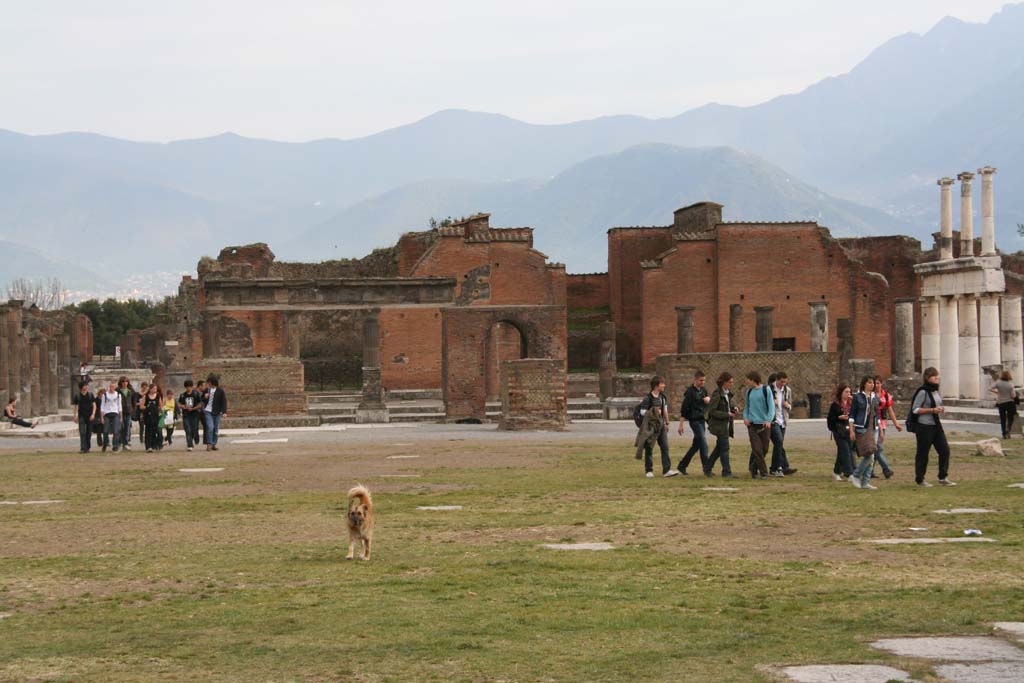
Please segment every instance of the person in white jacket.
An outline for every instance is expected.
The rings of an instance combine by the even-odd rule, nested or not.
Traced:
[[[103,422],[103,440],[102,451],[106,452],[113,434],[113,451],[116,452],[120,449],[121,441],[122,399],[117,390],[117,383],[111,382],[107,391],[103,396],[100,403],[100,411]]]

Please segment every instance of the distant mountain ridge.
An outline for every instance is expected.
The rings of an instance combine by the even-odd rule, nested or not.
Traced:
[[[836,232],[904,230],[925,240],[937,221],[936,177],[991,164],[1001,169],[995,183],[999,246],[1012,250],[1021,245],[1014,226],[1024,220],[1024,194],[1010,190],[1024,184],[1024,52],[1018,47],[1024,34],[1024,4],[1012,4],[981,25],[946,18],[924,35],[908,34],[886,42],[845,75],[826,79],[802,91],[747,108],[710,104],[667,119],[615,116],[557,125],[534,125],[497,115],[446,109],[416,122],[358,139],[289,143],[248,139],[232,134],[165,144],[128,142],[85,133],[33,136],[0,131],[0,239],[41,244],[59,258],[118,256],[162,270],[193,267],[199,255],[213,252],[226,243],[262,240],[278,244],[321,225],[336,225],[331,256],[356,256],[367,231],[350,227],[355,216],[373,206],[394,218],[387,225],[370,216],[360,224],[389,233],[422,225],[429,216],[455,214],[465,205],[529,219],[543,234],[579,225],[604,230],[616,215],[644,215],[644,204],[661,210],[671,197],[729,195],[735,208],[765,206],[759,194],[746,199],[738,189],[699,182],[700,174],[668,166],[657,198],[635,185],[636,194],[610,193],[620,203],[598,202],[608,221],[594,221],[590,206],[571,199],[588,195],[578,187],[564,184],[586,161],[657,143],[689,148],[730,147],[760,158],[825,195]],[[549,254],[571,264],[581,252],[576,232],[570,252]],[[844,214],[838,196],[880,209],[876,217],[849,201]],[[113,245],[97,238],[106,233],[119,236]],[[377,199],[403,202],[389,211]],[[645,178],[658,175],[644,165]],[[539,215],[542,206],[558,215]],[[748,219],[771,218],[744,213]]]

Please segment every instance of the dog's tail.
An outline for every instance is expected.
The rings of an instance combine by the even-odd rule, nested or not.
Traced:
[[[363,485],[359,484],[348,491],[348,499],[350,503],[355,499],[359,499],[361,504],[365,505],[369,508],[372,508],[372,502],[369,490]]]

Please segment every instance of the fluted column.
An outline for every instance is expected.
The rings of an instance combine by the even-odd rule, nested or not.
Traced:
[[[941,261],[953,259],[952,238],[953,221],[952,216],[952,194],[951,190],[954,180],[945,176],[936,182],[940,187],[940,233],[939,248]]]
[[[977,297],[970,295],[965,295],[957,299],[958,307],[959,339],[958,349],[959,357],[959,394],[961,398],[977,401],[980,397],[980,374]]]
[[[982,177],[982,232],[981,255],[987,256],[996,255],[994,211],[994,193],[993,184],[996,168],[986,166],[977,171]]]
[[[940,338],[941,334],[940,313],[940,306],[939,299],[935,297],[921,298],[922,326],[921,344],[922,348],[922,370],[931,367],[939,368],[941,364]]]
[[[914,374],[914,312],[913,299],[898,299],[895,303],[895,328],[894,333],[895,355],[895,374],[899,376],[909,376]]]
[[[958,398],[960,394],[959,371],[959,331],[958,308],[956,297],[949,297],[945,296],[940,298],[940,346],[939,367],[942,397]]]
[[[971,183],[974,177],[973,173],[965,171],[958,174],[957,178],[961,183],[961,235],[960,258],[974,256],[973,200]]]
[[[993,294],[987,294],[980,297],[979,334],[979,360],[981,368],[980,379],[981,398],[987,399],[992,396],[987,392],[991,384],[991,376],[986,369],[1001,365],[1000,313],[998,296]]]
[[[1024,338],[1022,338],[1022,320],[1021,297],[1014,295],[1003,295],[1001,302],[1001,351],[1003,368],[1012,373],[1014,384],[1020,386],[1024,377]]]

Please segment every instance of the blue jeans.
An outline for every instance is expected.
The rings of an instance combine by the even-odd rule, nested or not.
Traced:
[[[708,459],[705,472],[712,472],[716,461],[720,459],[722,468],[722,475],[726,475],[731,474],[731,469],[729,457],[730,452],[729,437],[727,436],[716,437],[716,444]]]
[[[679,464],[678,470],[685,473],[695,453],[699,452],[703,472],[707,472],[708,468],[708,447],[706,433],[706,426],[704,421],[690,420],[689,424],[693,434],[693,441],[689,449]]]
[[[80,451],[87,454],[90,450],[92,433],[90,421],[86,418],[81,418],[80,416],[79,421]]]
[[[122,446],[130,446],[132,430],[132,421],[130,417],[122,415],[121,424],[121,430],[120,437]]]
[[[784,446],[785,428],[777,422],[773,421],[771,424],[771,430],[770,439],[773,446],[770,469],[771,471],[784,470],[790,469],[788,460]]]
[[[881,466],[883,473],[887,472],[891,470],[890,464],[884,454],[884,443],[883,441],[884,433],[881,432],[880,428],[876,428],[876,445],[875,462]],[[872,467],[871,475],[873,476],[874,468]]]
[[[659,434],[657,440],[660,449],[663,474],[671,469],[671,463],[669,455],[669,446],[667,433],[667,429],[663,428]],[[644,460],[645,472],[653,472],[653,447],[651,443],[646,443],[644,449]],[[209,415],[207,412],[203,415]]]
[[[108,413],[103,416],[103,423],[104,427],[103,434],[103,447],[105,448],[112,445],[115,451],[120,447],[121,439],[121,428],[120,415],[117,413]]]
[[[203,410],[203,419],[205,427],[208,444],[211,446],[217,446],[219,435],[219,429],[222,415],[214,414]]]

